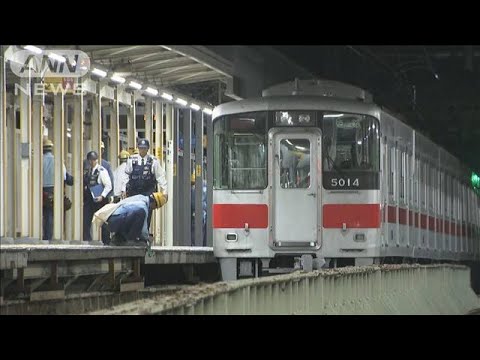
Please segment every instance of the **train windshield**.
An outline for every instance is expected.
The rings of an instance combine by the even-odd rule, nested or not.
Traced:
[[[266,189],[267,183],[267,112],[256,112],[224,116],[214,121],[214,189],[220,189],[243,190]]]
[[[366,115],[326,113],[323,116],[323,165],[325,171],[340,171],[344,172],[359,171],[379,171],[379,159],[380,139],[379,135],[378,122],[375,118]]]

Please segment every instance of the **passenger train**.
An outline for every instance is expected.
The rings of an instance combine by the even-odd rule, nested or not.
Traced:
[[[223,279],[227,280],[292,270],[299,265],[315,267],[377,264],[387,262],[479,261],[480,256],[480,197],[470,185],[471,172],[453,156],[385,109],[374,103],[371,94],[357,87],[333,81],[299,79],[263,90],[262,98],[237,101],[220,105],[213,111],[213,191],[212,218],[214,253],[219,260]]]

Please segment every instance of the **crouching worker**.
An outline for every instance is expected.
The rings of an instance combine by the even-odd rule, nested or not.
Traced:
[[[115,204],[108,204],[103,207],[94,214],[93,221],[98,227],[105,223],[112,236],[110,245],[115,245],[119,246],[123,245],[144,246],[148,246],[149,234],[147,224],[148,211],[162,207],[167,201],[165,196],[160,192],[155,192],[148,196],[142,195],[136,195],[122,200]]]

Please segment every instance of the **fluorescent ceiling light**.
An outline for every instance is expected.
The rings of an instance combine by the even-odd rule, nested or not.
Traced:
[[[106,76],[107,74],[108,73],[104,71],[96,68],[93,68],[91,72],[92,72],[92,74],[102,77],[102,78]]]
[[[150,94],[154,95],[155,97],[158,93],[158,90],[154,89],[150,87],[148,87],[144,90]]]
[[[134,81],[130,81],[129,84],[129,86],[138,90],[140,90],[142,87],[142,85]]]
[[[214,112],[209,108],[204,108],[203,111],[204,112],[209,115],[210,115]]]
[[[192,103],[190,106],[190,108],[196,111],[198,111],[200,108],[200,106],[196,104]]]
[[[113,75],[112,77],[111,75],[111,80],[118,83],[123,84],[126,80],[126,79],[117,75]]]
[[[51,59],[56,60],[62,63],[66,62],[66,58],[57,54],[53,53],[49,53],[48,56]]]
[[[335,118],[344,116],[344,114],[328,114],[323,116],[325,117],[323,118]]]
[[[178,98],[176,99],[176,103],[177,103],[183,106],[185,106],[189,103],[185,100],[180,98]]]
[[[28,46],[24,46],[24,49],[28,50],[37,54],[41,54],[43,51],[43,50],[35,46],[31,45],[26,45]]]
[[[165,93],[162,93],[161,97],[167,100],[171,101],[173,100],[173,96],[170,94],[163,92]]]

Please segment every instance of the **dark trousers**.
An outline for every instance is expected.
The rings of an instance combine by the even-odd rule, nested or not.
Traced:
[[[91,225],[94,213],[100,209],[104,204],[104,203],[97,204],[93,202],[90,198],[84,198],[84,207],[83,230],[83,237],[84,241],[92,241],[91,232]],[[110,239],[109,232],[105,224],[103,224],[101,232],[102,242],[105,244],[110,244]]]
[[[92,240],[91,233],[91,223],[93,218],[93,214],[95,213],[94,203],[88,199],[84,197],[84,202],[83,223],[83,240],[86,241],[90,241]]]
[[[141,238],[142,229],[145,219],[145,211],[142,209],[135,209],[130,212],[119,215],[112,215],[108,220],[108,229],[112,232],[122,235],[126,240],[135,240]]]
[[[43,240],[52,240],[53,238],[53,204],[49,205],[44,204],[43,209]],[[53,195],[53,193],[54,188],[52,187],[50,188],[43,188],[43,191]]]
[[[43,240],[52,240],[53,238],[53,206],[46,206],[44,203],[43,210]],[[43,191],[49,193],[49,194],[53,194],[53,187],[51,188],[43,188]]]
[[[138,195],[150,196],[152,193],[156,191],[156,187],[155,189],[141,192],[132,190],[131,189],[127,191],[127,196],[129,197],[133,196]],[[153,210],[149,208],[147,220],[147,227],[149,234],[150,232],[150,227]]]

